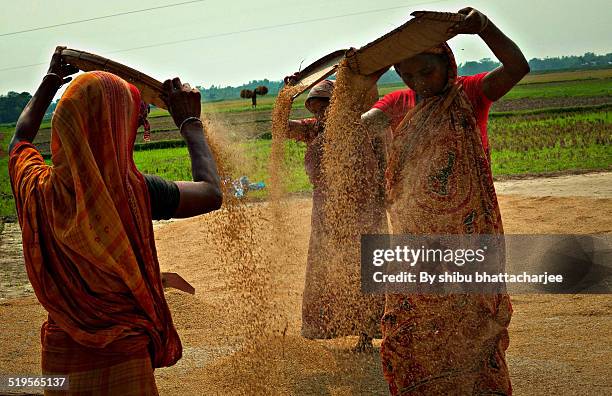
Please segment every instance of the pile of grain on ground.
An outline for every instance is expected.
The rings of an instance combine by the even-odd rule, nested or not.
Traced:
[[[496,193],[503,195],[524,195],[547,196],[577,196],[599,198],[612,197],[612,172],[593,172],[579,175],[571,174],[561,174],[555,177],[539,178],[532,177],[511,179],[498,181],[495,183]]]
[[[252,375],[274,384],[269,389],[272,394],[297,395],[324,394],[355,395],[386,394],[386,384],[382,378],[378,349],[381,341],[375,342],[376,349],[373,353],[353,354],[349,352],[354,343],[354,338],[319,341],[305,340],[299,336],[301,324],[300,305],[303,286],[309,229],[310,199],[288,201],[288,208],[294,215],[294,226],[298,232],[299,255],[271,278],[277,285],[273,298],[277,308],[288,321],[286,337],[269,339],[268,345],[260,345],[248,352],[226,353],[226,357],[216,358],[225,345],[219,345],[230,328],[234,334],[241,331],[240,326],[233,327],[237,320],[224,314],[219,315],[205,303],[200,310],[193,310],[198,304],[186,303],[194,297],[172,293],[169,300],[186,347],[186,363],[178,374],[170,367],[157,375],[161,393],[208,394],[249,394],[250,384],[238,373],[254,369],[248,362],[255,357],[261,362]],[[611,368],[612,352],[599,344],[609,338],[609,330],[612,323],[612,305],[609,296],[543,296],[526,295],[513,297],[515,312],[510,328],[511,346],[507,354],[516,394],[596,394],[612,390],[612,383],[606,374]],[[569,232],[584,233],[611,232],[612,199],[596,199],[511,196],[499,198],[507,233],[556,233]],[[162,266],[184,265],[186,274],[198,274],[199,280],[196,286],[202,293],[195,298],[212,303],[222,312],[228,309],[227,304],[234,304],[229,291],[206,287],[215,281],[217,256],[209,254],[208,241],[202,241],[187,251],[181,242],[216,221],[212,216],[170,224],[158,231],[158,243]],[[194,261],[199,255],[212,265],[210,269],[194,268]],[[208,354],[211,360],[206,364],[195,365],[198,355]],[[200,329],[190,329],[187,338],[182,335],[185,323]],[[268,225],[264,224],[254,234],[261,236]],[[275,367],[275,376],[270,377],[269,364]],[[187,386],[181,378],[189,378],[191,383]]]

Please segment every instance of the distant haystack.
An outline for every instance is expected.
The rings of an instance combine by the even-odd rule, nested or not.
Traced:
[[[262,96],[260,95],[264,95],[268,93],[268,88],[265,86],[258,86],[255,90],[256,94]]]
[[[240,96],[242,98],[252,98],[254,93],[252,90],[244,89],[242,91],[241,89]]]
[[[250,98],[252,101],[252,107],[256,109],[257,101],[257,96],[260,95],[258,96],[266,95],[268,92],[268,88],[265,86],[258,86],[253,90],[245,89],[241,90],[240,95],[241,98],[246,99]]]

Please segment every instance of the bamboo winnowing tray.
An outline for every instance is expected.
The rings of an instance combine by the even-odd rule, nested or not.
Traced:
[[[305,91],[311,88],[317,83],[335,73],[340,62],[346,58],[348,65],[352,71],[364,75],[368,75],[397,63],[404,59],[411,57],[438,45],[455,36],[446,32],[449,28],[464,20],[465,16],[457,13],[420,11],[410,14],[415,17],[403,25],[370,43],[358,49],[342,50],[333,52],[314,62],[299,73],[293,85],[299,85],[304,89],[300,92],[294,95],[294,99]]]
[[[347,55],[348,64],[352,71],[364,75],[368,75],[432,48],[455,36],[446,32],[448,29],[465,18],[463,14],[420,11],[410,14],[416,17],[405,24],[361,48],[355,51],[350,51]]]
[[[140,90],[141,96],[144,102],[155,105],[157,107],[167,109],[166,103],[160,98],[163,93],[162,83],[155,79],[147,75],[129,67],[98,55],[74,49],[64,49],[62,52],[62,57],[66,62],[75,66],[84,71],[91,71],[98,70],[107,71],[116,75],[124,79],[134,85]]]
[[[319,82],[334,74],[341,60],[345,58],[346,50],[338,50],[323,57],[314,62],[298,73],[297,80],[293,85],[301,85],[302,90],[294,95],[293,100],[305,91],[311,88]]]

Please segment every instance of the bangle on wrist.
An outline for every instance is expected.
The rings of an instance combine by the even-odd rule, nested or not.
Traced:
[[[485,15],[483,15],[485,18],[485,22],[484,24],[478,33],[479,34],[481,34],[488,26],[489,22],[489,18]]]
[[[55,78],[58,80],[59,84],[58,88],[62,86],[64,83],[63,78],[61,77],[56,73],[47,73],[43,78],[43,79],[49,77]]]
[[[179,132],[182,132],[183,127],[187,124],[192,122],[196,122],[196,121],[203,125],[201,119],[198,117],[189,117],[182,121],[179,127]]]

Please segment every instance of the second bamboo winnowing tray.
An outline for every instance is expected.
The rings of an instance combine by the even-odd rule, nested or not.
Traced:
[[[311,88],[319,82],[335,73],[339,63],[345,56],[347,50],[338,50],[323,57],[314,62],[298,73],[297,80],[291,85],[301,85],[303,89],[294,95],[293,100],[305,91]]]

